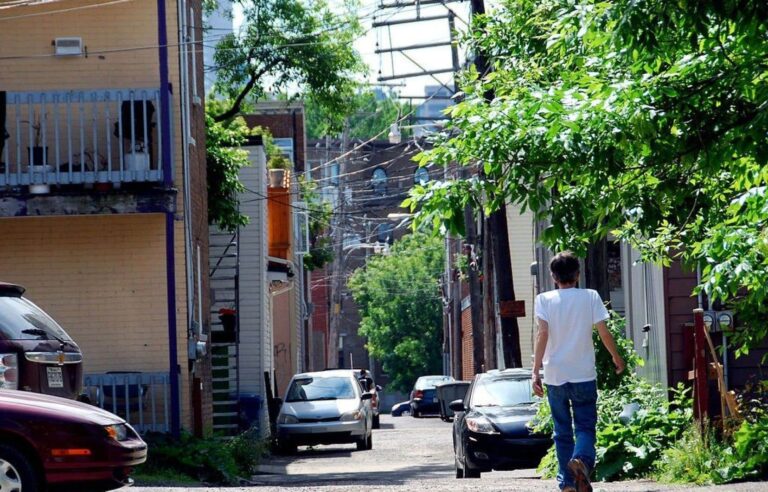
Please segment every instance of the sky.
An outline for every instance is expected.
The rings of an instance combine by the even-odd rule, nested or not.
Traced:
[[[393,21],[448,14],[444,5],[423,6],[419,8],[412,6],[400,6],[396,8],[381,8],[382,0],[363,0],[359,13],[366,34],[356,41],[355,46],[371,69],[367,82],[371,84],[378,84],[379,73],[385,77],[429,70],[450,69],[452,65],[451,51],[449,46],[382,54],[376,54],[377,45],[382,48],[398,47],[438,42],[448,42],[450,38],[448,21],[446,19],[405,24],[388,27],[373,28],[371,24],[375,21]],[[423,96],[425,86],[445,84],[451,85],[453,76],[449,72],[432,76],[423,76],[384,82],[383,88],[386,92],[393,91],[402,96]],[[462,31],[466,30],[466,23],[469,19],[469,7],[467,2],[454,2],[446,4],[456,15],[456,28]],[[386,5],[413,3],[409,0],[386,0]],[[235,28],[242,22],[242,16],[235,12]],[[460,53],[460,62],[463,62],[464,53]]]

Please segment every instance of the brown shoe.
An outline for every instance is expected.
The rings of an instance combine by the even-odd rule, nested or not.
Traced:
[[[576,488],[572,486],[567,486],[562,489],[561,488],[561,492],[577,492]]]
[[[573,475],[576,485],[577,492],[593,492],[589,477],[589,471],[587,467],[581,459],[575,458],[569,461],[568,468]]]

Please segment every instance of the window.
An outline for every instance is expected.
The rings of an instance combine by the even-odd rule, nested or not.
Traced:
[[[357,396],[352,379],[345,377],[307,377],[305,378],[298,378],[293,381],[288,391],[286,402],[307,401],[338,400],[339,399],[355,399]]]
[[[381,168],[378,168],[373,171],[371,183],[374,191],[381,194],[386,193],[387,183],[387,175],[385,170]]]
[[[38,307],[26,299],[17,297],[0,297],[0,338],[7,340],[72,340],[69,336],[57,323]]]
[[[478,381],[473,389],[471,406],[512,406],[533,403],[531,384],[531,379],[507,379],[485,378]]]
[[[418,167],[414,173],[414,183],[420,185],[424,186],[429,182],[430,178],[429,173],[426,168]]]

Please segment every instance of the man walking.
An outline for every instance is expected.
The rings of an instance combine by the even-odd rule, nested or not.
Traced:
[[[576,288],[580,272],[578,258],[567,250],[556,255],[550,263],[550,272],[558,289],[540,294],[536,297],[534,309],[538,327],[532,376],[534,394],[543,397],[543,391],[540,370],[544,368],[544,382],[554,424],[554,439],[559,467],[557,478],[560,489],[564,492],[592,492],[589,476],[595,464],[595,451],[597,412],[597,394],[595,356],[591,330],[596,326],[602,342],[611,354],[618,374],[626,368],[605,322],[609,315],[598,293],[594,290]]]

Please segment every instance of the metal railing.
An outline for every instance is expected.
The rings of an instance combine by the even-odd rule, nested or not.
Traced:
[[[162,127],[159,123],[160,89],[111,89],[103,90],[28,92],[7,92],[4,123],[0,117],[0,187],[28,185],[74,185],[92,183],[160,182],[163,178]]]
[[[90,399],[92,404],[122,417],[140,433],[151,431],[162,432],[170,432],[170,378],[168,373],[117,372],[109,373],[86,374],[84,378],[84,391]]]

